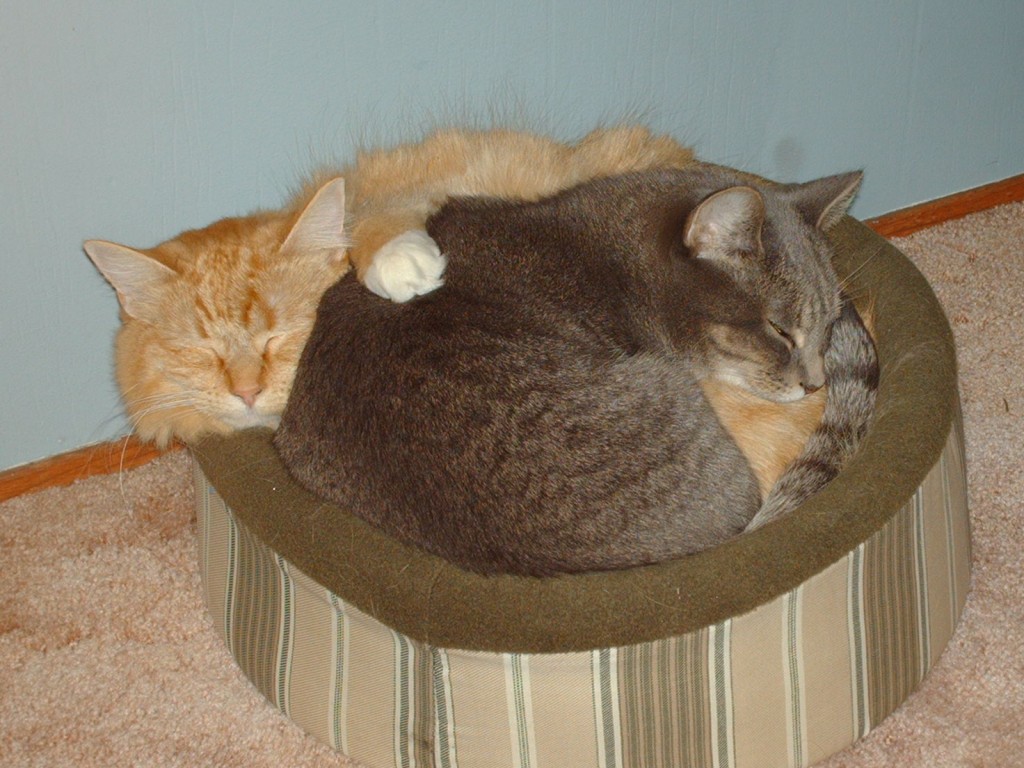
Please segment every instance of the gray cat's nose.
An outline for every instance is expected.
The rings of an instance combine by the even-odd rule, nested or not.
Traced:
[[[825,373],[823,356],[810,354],[804,354],[799,374],[800,384],[806,395],[810,395],[820,389],[824,386],[826,377]]]

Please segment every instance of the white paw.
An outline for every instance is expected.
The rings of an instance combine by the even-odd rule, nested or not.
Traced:
[[[375,294],[398,303],[407,302],[416,296],[431,292],[443,284],[442,275],[446,266],[446,259],[433,239],[424,230],[409,230],[389,241],[376,252],[364,278],[365,286]]]

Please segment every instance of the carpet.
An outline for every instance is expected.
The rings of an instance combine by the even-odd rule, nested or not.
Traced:
[[[0,505],[0,575],[5,583],[0,600],[0,766],[238,766],[274,768],[357,765],[305,735],[267,703],[242,675],[210,625],[203,606],[197,569],[189,455],[179,450],[140,468],[14,498]],[[1024,766],[1024,481],[1022,362],[1024,358],[1024,203],[1006,205],[937,226],[895,241],[931,281],[950,318],[957,339],[965,415],[973,538],[973,583],[961,623],[942,658],[909,701],[864,739],[818,766],[824,768]]]

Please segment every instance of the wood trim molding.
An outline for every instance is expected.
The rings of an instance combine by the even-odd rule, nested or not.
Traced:
[[[955,219],[1002,204],[1024,200],[1024,174],[1012,177],[887,214],[864,222],[879,234],[888,238],[905,236],[924,228]]]
[[[131,469],[145,464],[164,452],[131,437],[94,445],[0,472],[0,502],[18,495],[50,487],[66,485],[83,478]],[[1024,174],[1023,174],[867,220],[865,223],[884,237],[901,237],[930,226],[1006,203],[1024,200]],[[182,447],[176,444],[172,450]]]
[[[94,475],[107,474],[135,468],[148,462],[165,452],[149,444],[142,443],[133,436],[114,441],[96,444],[0,472],[0,502],[19,495],[51,487],[63,486]],[[176,450],[182,446],[174,444],[170,450]]]

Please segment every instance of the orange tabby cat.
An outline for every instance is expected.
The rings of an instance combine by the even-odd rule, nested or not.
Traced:
[[[253,426],[276,426],[291,387],[298,360],[313,323],[318,297],[349,268],[345,257],[343,185],[340,181],[325,185],[298,216],[285,210],[224,219],[199,230],[189,231],[144,252],[101,240],[86,242],[85,251],[117,291],[123,323],[117,335],[115,357],[116,379],[135,434],[164,448],[174,439],[191,442],[208,433],[222,433]]]
[[[122,309],[115,356],[117,381],[136,435],[163,447],[176,439],[191,443],[207,433],[225,433],[252,426],[276,427],[288,395],[296,366],[322,292],[352,266],[371,290],[397,302],[434,289],[441,281],[445,260],[424,230],[426,220],[450,195],[482,195],[536,199],[594,177],[660,166],[682,167],[694,161],[691,152],[666,136],[655,136],[642,126],[595,130],[574,145],[531,134],[504,130],[479,131],[443,130],[418,143],[361,154],[350,168],[316,174],[283,209],[221,220],[143,251],[96,239],[84,244],[87,254],[116,290]],[[786,404],[764,402],[723,383],[708,383],[707,394],[767,489],[799,450],[820,418],[821,395]]]

